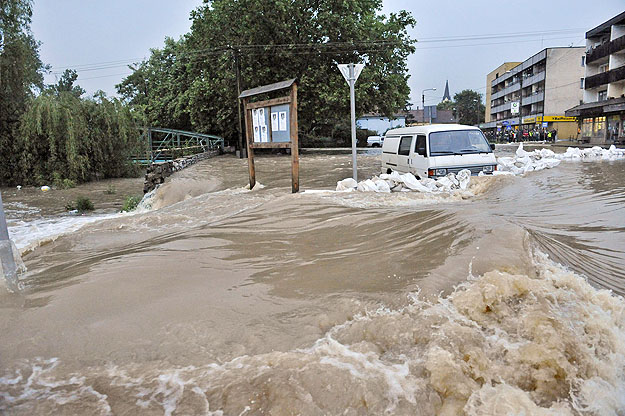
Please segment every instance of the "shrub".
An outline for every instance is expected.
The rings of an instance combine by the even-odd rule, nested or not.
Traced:
[[[131,196],[127,197],[124,203],[122,208],[122,212],[129,212],[135,210],[140,202],[142,198],[138,196]]]
[[[78,197],[76,201],[76,209],[81,212],[94,210],[94,206],[92,202],[88,198],[84,197]]]
[[[70,179],[64,178],[62,178],[61,174],[58,172],[54,172],[53,175],[53,185],[58,189],[68,189],[76,187],[76,182]]]

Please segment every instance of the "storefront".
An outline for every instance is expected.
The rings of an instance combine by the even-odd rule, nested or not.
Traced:
[[[522,128],[528,131],[532,131],[544,134],[555,131],[559,140],[572,140],[577,137],[578,129],[577,121],[575,117],[559,116],[537,116],[535,117],[524,117],[522,120]]]
[[[595,144],[621,144],[625,143],[625,98],[620,98],[616,99],[611,99],[593,103],[582,104],[566,111],[567,115],[576,116],[580,127],[579,136],[579,140],[586,143]]]

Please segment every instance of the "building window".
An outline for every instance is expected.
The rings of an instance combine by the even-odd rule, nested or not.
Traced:
[[[584,54],[581,58],[581,66],[584,67],[585,65],[585,56]]]
[[[585,118],[583,119],[582,128],[582,137],[588,137],[592,136],[593,123],[593,119],[591,118]]]
[[[598,101],[603,101],[607,99],[607,90],[603,90],[605,91],[599,91],[598,96]]]
[[[580,89],[584,89],[584,78],[580,78]]]
[[[604,134],[606,118],[605,116],[601,117],[597,117],[595,118],[594,129],[594,135],[597,136],[603,136]]]

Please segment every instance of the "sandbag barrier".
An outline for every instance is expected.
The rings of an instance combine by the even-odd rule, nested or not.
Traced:
[[[534,171],[538,171],[555,167],[562,161],[572,161],[585,160],[589,161],[598,160],[616,160],[625,158],[625,149],[617,149],[613,144],[609,149],[605,149],[598,146],[583,149],[570,147],[563,153],[556,153],[549,149],[537,149],[531,152],[525,151],[521,142],[513,157],[501,157],[497,158],[498,165],[496,170],[501,174],[524,175],[529,172]]]
[[[336,191],[342,191],[347,192],[352,191],[388,193],[395,192],[417,192],[434,193],[451,192],[457,190],[466,190],[470,184],[471,173],[469,169],[464,169],[456,174],[450,173],[443,177],[436,179],[428,178],[418,179],[411,173],[401,173],[394,171],[390,174],[383,174],[357,183],[353,178],[348,178],[337,182]]]
[[[390,174],[383,174],[357,183],[352,177],[337,182],[336,191],[347,192],[353,191],[385,193],[398,192],[417,192],[434,193],[451,192],[468,189],[471,178],[471,173],[467,168],[455,174],[451,173],[437,179],[427,178],[418,180],[412,173],[401,173],[394,171]],[[556,153],[549,149],[537,149],[531,152],[525,151],[521,142],[513,157],[497,157],[497,170],[493,172],[493,176],[504,175],[511,175],[522,176],[530,172],[557,167],[563,161],[576,161],[617,160],[625,158],[625,149],[619,149],[612,145],[608,150],[598,146],[583,149],[570,147],[563,153]],[[482,172],[477,176],[483,176]]]

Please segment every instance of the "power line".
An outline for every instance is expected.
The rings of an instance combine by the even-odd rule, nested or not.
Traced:
[[[532,41],[517,39],[522,37],[552,36],[567,33],[579,33],[580,29],[557,30],[530,32],[519,32],[502,34],[457,36],[433,38],[425,38],[418,40],[415,49],[426,49],[460,47],[479,46]],[[241,50],[264,49],[264,54],[269,53],[268,49],[286,49],[294,53],[293,49],[303,49],[352,48],[361,48],[365,46],[390,46],[394,44],[402,44],[402,40],[373,40],[369,41],[339,42],[309,43],[269,44],[235,45],[231,47],[225,46],[180,52],[178,55],[186,55],[201,54],[207,56],[215,54],[221,54],[235,48]],[[146,58],[142,58],[108,61],[62,67],[58,66],[53,67],[52,74],[60,74],[66,69],[72,69],[82,72],[122,67]],[[427,48],[418,47],[418,43],[430,43],[470,41],[493,39],[503,39],[513,37],[517,40],[510,42],[486,43],[479,44],[434,46]]]

